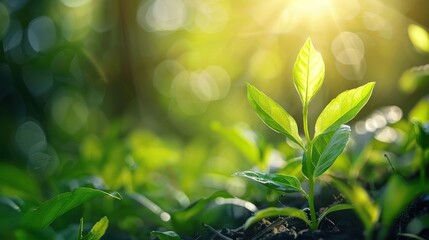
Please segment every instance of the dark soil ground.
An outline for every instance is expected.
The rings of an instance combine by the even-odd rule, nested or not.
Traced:
[[[321,223],[319,229],[315,231],[311,231],[305,223],[299,219],[291,217],[281,217],[270,219],[264,219],[257,223],[247,229],[240,227],[236,229],[229,229],[225,228],[216,230],[207,225],[205,226],[213,233],[210,239],[215,240],[295,240],[356,240],[365,239],[364,234],[364,229],[359,219],[353,210],[345,210],[332,213]],[[396,239],[400,240],[413,239],[400,234],[406,232],[407,227],[413,219],[429,214],[429,196],[421,196],[406,209],[392,226],[387,239]],[[421,239],[429,239],[429,225],[417,234]],[[333,203],[338,203],[338,197],[333,192],[330,198],[324,199]],[[373,238],[374,240],[379,226],[376,226],[375,234]]]

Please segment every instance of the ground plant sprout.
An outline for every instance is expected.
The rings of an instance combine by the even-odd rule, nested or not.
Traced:
[[[309,133],[308,119],[309,105],[311,101],[322,86],[325,74],[325,66],[321,55],[314,47],[309,37],[297,56],[293,71],[293,78],[295,87],[299,95],[302,105],[304,139],[302,139],[295,119],[284,109],[280,105],[250,84],[247,85],[247,92],[248,100],[252,108],[266,125],[275,131],[282,134],[295,143],[303,150],[302,163],[302,173],[308,181],[308,191],[304,190],[300,181],[297,177],[272,173],[268,173],[253,171],[244,171],[235,173],[234,175],[248,178],[270,188],[287,193],[299,192],[307,199],[310,211],[310,220],[303,210],[291,207],[279,208],[272,207],[259,211],[244,224],[246,228],[264,218],[279,216],[291,216],[303,220],[312,230],[316,230],[323,219],[326,215],[333,212],[352,208],[354,206],[347,204],[338,204],[330,207],[317,217],[314,203],[316,197],[314,192],[316,179],[328,170],[343,151],[348,141],[351,129],[345,124],[355,117],[368,101],[372,93],[375,83],[371,82],[360,87],[342,92],[327,105],[317,118],[314,130],[315,134],[312,138]]]

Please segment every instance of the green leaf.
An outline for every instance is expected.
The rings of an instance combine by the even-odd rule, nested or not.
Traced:
[[[120,200],[123,198],[117,193],[111,194],[100,190],[82,187],[79,187],[70,192],[60,194],[44,202],[37,208],[24,214],[23,218],[21,219],[21,223],[26,226],[37,229],[41,229],[46,227],[52,223],[55,219],[72,209],[86,202],[95,197],[102,196],[108,196]]]
[[[368,101],[372,93],[375,83],[371,82],[360,87],[350,90],[345,91],[340,94],[327,105],[321,113],[318,118],[316,122],[315,131],[315,138],[319,135],[323,133],[328,131],[335,130],[342,125],[353,119]]]
[[[411,121],[417,121],[422,123],[427,122],[429,122],[429,96],[427,96],[423,98],[411,109],[410,113],[409,111],[408,119]]]
[[[36,180],[28,174],[30,173],[23,168],[19,168],[11,164],[4,163],[0,163],[0,194],[8,196],[16,196],[21,197],[25,200],[29,199],[33,201],[39,201],[42,199],[40,190]]]
[[[338,211],[351,209],[355,208],[352,205],[348,204],[338,204],[331,207],[326,210],[319,216],[318,221],[317,219],[318,224],[329,214],[333,212]]]
[[[359,185],[355,184],[349,186],[344,183],[343,184],[343,180],[334,180],[333,183],[342,194],[346,197],[347,201],[353,205],[355,211],[361,220],[364,225],[366,233],[369,234],[375,226],[379,218],[380,214],[380,210],[378,206],[373,202],[366,190]]]
[[[80,220],[78,232],[78,236],[77,240],[81,240],[83,237],[83,218],[80,219]]]
[[[288,114],[282,107],[270,98],[250,84],[247,84],[248,101],[254,110],[264,123],[269,127],[275,131],[283,134],[304,149],[301,137],[299,136],[297,124],[293,117]]]
[[[171,217],[171,222],[173,227],[175,231],[181,235],[191,235],[196,232],[203,231],[203,227],[200,222],[210,223],[208,222],[224,218],[223,211],[221,216],[215,211],[210,211],[212,205],[216,205],[216,199],[228,199],[235,198],[230,194],[223,191],[218,191],[205,198],[201,198],[187,207],[187,208],[172,212]],[[209,216],[209,218],[206,217]]]
[[[416,49],[422,52],[429,53],[429,33],[425,29],[420,26],[412,24],[410,24],[408,28],[408,31],[409,37],[412,43]]]
[[[86,236],[81,239],[83,240],[99,240],[105,233],[105,232],[107,229],[109,222],[106,216],[104,217],[94,225],[90,232]]]
[[[181,239],[179,235],[176,233],[172,231],[167,231],[163,232],[159,231],[152,231],[151,234],[152,237],[156,237],[161,240],[179,240]]]
[[[423,124],[419,122],[415,122],[412,124],[414,124],[416,135],[416,141],[419,146],[424,149],[425,149],[429,148],[429,122],[423,123]]]
[[[400,176],[394,175],[389,180],[385,191],[382,197],[381,202],[382,209],[381,220],[383,227],[389,227],[394,221],[404,210],[409,204],[419,196],[425,193],[429,193],[429,186],[426,182],[422,181],[407,181],[401,178]]]
[[[421,89],[426,87],[429,82],[429,64],[425,64],[427,65],[416,66],[411,68],[405,71],[401,76],[399,81],[399,85],[401,90],[408,94],[415,92],[417,89]]]
[[[397,234],[397,236],[403,237],[411,239],[420,240],[425,240],[425,239],[415,234],[407,233],[401,233]]]
[[[300,182],[297,177],[270,173],[264,173],[253,171],[244,171],[238,172],[233,174],[233,176],[239,176],[248,178],[261,184],[269,188],[281,191],[288,193],[297,192],[305,193],[301,187]]]
[[[299,94],[303,106],[308,104],[310,102],[322,85],[325,73],[325,66],[321,54],[315,50],[309,37],[306,42],[300,51],[295,62],[293,74],[294,78],[294,83],[297,90]]]
[[[339,155],[343,152],[349,138],[350,131],[350,127],[346,125],[342,125],[338,130],[324,133],[316,137],[310,147],[310,156],[311,162],[307,163],[308,157],[308,152],[304,154],[303,161],[303,173],[307,178],[314,176],[316,177],[322,175],[326,170],[330,168]]]
[[[263,157],[264,151],[266,147],[263,140],[254,132],[245,125],[238,125],[231,127],[226,127],[222,126],[219,122],[213,122],[210,127],[216,132],[222,135],[226,139],[239,149],[241,153],[249,159],[254,164],[260,166],[264,164]]]
[[[246,222],[244,226],[246,230],[249,226],[250,226],[256,223],[264,218],[274,217],[281,216],[289,216],[298,218],[302,220],[308,225],[310,226],[310,222],[305,212],[299,209],[290,207],[282,208],[278,208],[270,207],[272,208],[267,208],[260,211],[256,212],[254,216],[250,217]]]

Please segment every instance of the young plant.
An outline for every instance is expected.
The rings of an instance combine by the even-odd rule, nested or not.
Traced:
[[[247,85],[248,99],[251,106],[264,123],[273,130],[282,134],[297,144],[303,151],[302,162],[302,172],[309,182],[308,192],[302,188],[299,179],[293,176],[282,175],[273,173],[264,173],[252,171],[237,172],[233,175],[248,178],[269,187],[286,193],[299,192],[307,199],[310,210],[310,220],[303,210],[290,207],[284,208],[270,208],[259,211],[245,223],[245,228],[263,218],[282,215],[298,217],[307,223],[312,230],[317,229],[322,219],[331,212],[352,208],[351,205],[343,204],[336,205],[329,208],[317,219],[314,203],[314,191],[316,179],[331,167],[335,160],[343,151],[349,138],[350,127],[344,124],[353,119],[368,101],[372,93],[375,83],[371,82],[363,86],[341,93],[326,106],[317,119],[313,138],[309,137],[308,120],[309,104],[322,85],[325,73],[325,66],[321,54],[316,51],[309,37],[300,51],[296,60],[293,73],[295,86],[301,100],[303,111],[303,130],[305,137],[305,143],[299,133],[297,124],[293,117],[276,102],[250,84]]]

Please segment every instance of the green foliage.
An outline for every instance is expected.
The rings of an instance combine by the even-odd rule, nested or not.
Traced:
[[[231,194],[221,191],[214,193],[208,197],[199,199],[188,207],[184,209],[178,210],[171,214],[172,219],[172,224],[174,228],[178,233],[190,235],[195,231],[196,226],[201,226],[200,221],[203,221],[205,216],[207,217],[208,213],[210,210],[209,205],[217,199],[222,198],[234,198]],[[216,216],[213,212],[210,217],[211,219],[217,217],[222,217],[220,216]]]
[[[39,188],[36,183],[35,179],[26,172],[21,169],[14,166],[10,164],[0,163],[0,182],[3,184],[0,184],[0,191],[1,193],[13,196],[17,196],[21,197],[25,199],[40,200],[41,198],[41,194]]]
[[[107,217],[104,217],[98,221],[92,228],[90,232],[86,235],[84,236],[82,235],[83,225],[83,218],[81,219],[80,224],[79,235],[78,240],[98,240],[102,238],[105,233],[106,229],[107,230],[109,222]]]
[[[387,184],[386,189],[380,201],[381,208],[381,222],[384,227],[389,227],[401,212],[414,200],[419,196],[424,193],[429,193],[429,187],[426,182],[418,181],[407,181],[399,176],[392,176]]]
[[[308,105],[323,83],[325,68],[321,55],[314,48],[309,38],[299,52],[294,69],[294,83],[302,102],[303,112],[303,126],[307,144],[304,146],[298,132],[297,124],[293,117],[276,102],[248,83],[247,87],[249,103],[264,123],[274,130],[283,134],[303,148],[304,152],[302,159],[302,171],[309,181],[309,191],[308,195],[301,187],[298,178],[292,176],[249,171],[239,172],[233,175],[245,177],[262,184],[267,187],[288,193],[293,192],[300,192],[307,198],[310,208],[311,220],[305,220],[313,230],[317,229],[321,219],[317,220],[314,205],[314,191],[315,179],[328,170],[343,151],[349,138],[350,132],[350,126],[343,125],[354,118],[368,101],[372,93],[375,83],[372,82],[358,88],[346,91],[340,94],[327,105],[317,119],[315,127],[315,136],[311,140],[308,129]],[[264,211],[260,214],[255,216],[248,224],[254,223],[258,217],[266,217],[279,211],[284,215],[291,214],[295,216],[301,216],[305,212],[297,213],[301,210],[291,209],[283,211],[270,209],[270,211]],[[340,205],[327,211],[322,217],[331,212],[350,208],[345,205]]]
[[[293,74],[294,78],[294,83],[296,88],[298,92],[303,106],[308,105],[318,91],[321,87],[324,79],[325,73],[325,66],[321,54],[317,52],[312,43],[309,37],[301,49],[295,62]]]
[[[327,105],[323,110],[317,119],[315,127],[315,137],[325,132],[338,129],[342,125],[348,122],[354,118],[368,101],[372,93],[375,83],[371,82],[360,87],[350,90],[348,90],[340,94]]]
[[[209,239],[200,223],[205,221],[216,228],[234,228],[256,208],[245,208],[253,205],[238,198],[246,198],[264,207],[279,203],[275,198],[283,192],[298,191],[308,198],[312,219],[308,216],[308,224],[319,223],[325,215],[320,211],[314,221],[314,184],[338,175],[354,191],[356,185],[365,186],[368,199],[377,207],[380,215],[372,226],[382,226],[383,201],[378,197],[390,182],[389,174],[403,175],[402,183],[397,183],[398,189],[418,186],[417,180],[427,183],[428,155],[425,123],[429,122],[428,97],[424,98],[412,109],[414,102],[427,93],[429,78],[427,26],[411,24],[408,30],[410,40],[403,33],[409,23],[407,18],[398,19],[402,10],[417,9],[422,13],[428,10],[411,1],[400,1],[399,15],[380,10],[379,4],[360,4],[361,10],[346,14],[336,14],[342,25],[342,32],[322,23],[327,9],[347,13],[351,5],[345,1],[309,5],[304,0],[278,7],[279,1],[255,2],[218,0],[214,1],[163,1],[162,8],[168,10],[170,17],[179,17],[178,21],[160,21],[155,14],[160,1],[46,1],[0,1],[0,39],[2,48],[0,74],[0,239],[76,239],[77,220],[82,217],[100,227],[108,225],[101,216],[109,217],[109,237],[120,235],[132,239],[148,239],[152,230],[172,230],[186,238]],[[356,133],[346,131],[338,119],[344,120],[340,111],[329,111],[333,127],[314,135],[314,124],[323,107],[341,90],[362,86],[369,79],[377,79],[379,100],[370,105],[397,104],[400,109],[400,123],[380,109],[351,127]],[[250,79],[253,86],[248,85],[251,100],[264,122],[280,134],[268,143],[245,125],[212,126],[226,141],[212,135],[207,126],[214,120],[226,125],[251,118],[241,87],[244,79]],[[120,190],[124,200],[117,201],[101,193],[91,200],[84,197],[75,209],[69,208],[80,201],[70,198],[61,206],[51,201],[78,187]],[[325,49],[319,53],[308,38],[299,53],[293,49],[304,35],[313,30],[327,33],[318,39],[317,46]],[[402,89],[413,96],[396,95],[392,98],[395,79],[407,66],[415,66],[405,72],[400,80]],[[275,14],[274,8],[295,15],[272,22],[265,16]],[[250,169],[262,175],[256,177],[249,172],[242,179],[229,177],[232,172]],[[325,196],[331,191],[316,192],[319,206],[328,206]],[[273,91],[270,99],[257,90],[262,83]],[[245,184],[249,179],[266,183],[266,187]],[[407,210],[394,209],[398,219]],[[258,21],[243,21],[241,13],[254,19]],[[218,191],[227,191],[208,198],[199,199]],[[384,158],[385,153],[392,159],[391,168]],[[85,235],[93,227],[85,221]],[[303,123],[299,115],[300,102],[303,106]],[[281,106],[273,101],[281,98],[286,106]],[[313,12],[310,7],[318,7],[316,19]],[[285,204],[294,204],[287,194]],[[326,65],[327,83],[323,88]],[[285,135],[288,141],[277,143]],[[330,211],[343,208],[333,205]],[[294,68],[293,75],[287,72],[290,67]],[[306,19],[320,24],[307,24]],[[274,79],[289,80],[285,84]],[[342,77],[358,81],[343,81]],[[391,204],[391,208],[404,206]]]
[[[151,234],[152,237],[155,237],[159,239],[160,240],[179,240],[181,239],[179,235],[176,233],[172,231],[163,231],[165,232],[157,231],[152,231]]]
[[[366,233],[369,237],[380,215],[380,210],[377,204],[373,202],[371,198],[365,190],[360,185],[356,184],[347,185],[341,180],[334,180],[333,182],[340,191],[353,206],[356,212],[364,225]]]
[[[292,176],[286,176],[278,174],[263,173],[259,172],[251,171],[244,171],[242,172],[238,172],[232,175],[235,176],[239,176],[248,178],[254,181],[258,182],[267,187],[270,188],[288,193],[297,192],[306,193],[301,187],[300,181],[296,177]]]
[[[79,187],[70,192],[59,194],[52,198],[44,202],[35,209],[24,214],[21,223],[26,226],[32,228],[37,229],[41,229],[45,228],[49,225],[56,219],[65,213],[74,208],[96,197],[101,196],[108,196],[119,200],[123,198],[117,193],[108,193],[100,190],[87,188],[83,187]]]
[[[423,149],[428,149],[429,147],[429,122],[423,123],[423,124],[419,122],[414,122],[414,124],[416,135],[416,141],[419,146]]]
[[[254,110],[265,124],[271,128],[275,131],[283,134],[299,145],[300,147],[304,148],[301,137],[299,136],[297,124],[293,117],[289,113],[283,109],[280,105],[250,84],[247,84],[248,100],[250,104]]]
[[[215,122],[211,124],[211,128],[216,132],[220,134],[236,147],[251,163],[257,166],[262,170],[267,168],[268,160],[267,162],[266,153],[268,150],[266,145],[263,139],[254,132],[247,127],[248,126],[239,125],[231,127],[226,127],[222,126],[219,122]]]
[[[326,132],[318,136],[314,139],[314,143],[311,145],[310,150],[304,154],[302,162],[303,165],[302,170],[304,174],[307,178],[314,176],[319,176],[323,174],[327,169],[329,169],[337,158],[343,151],[349,138],[350,130],[350,126],[344,125],[335,131]],[[309,158],[311,161],[307,162]]]
[[[408,27],[408,33],[411,41],[415,48],[420,51],[425,53],[429,53],[429,34],[427,30],[426,30],[422,27],[418,25],[412,24],[411,23]]]
[[[421,123],[429,122],[429,97],[424,97],[412,108],[409,114],[408,119],[411,121],[417,121]]]

